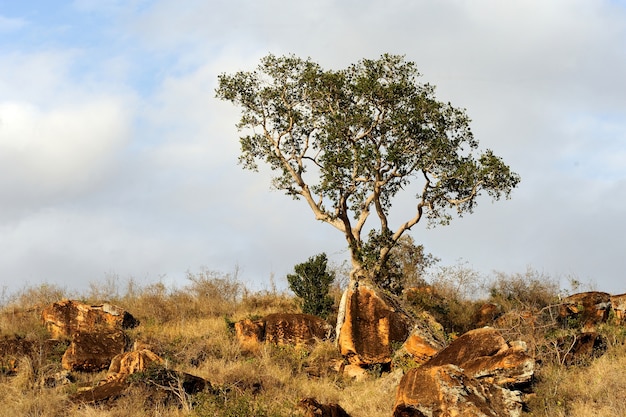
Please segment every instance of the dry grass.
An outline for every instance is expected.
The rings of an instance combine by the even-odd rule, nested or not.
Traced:
[[[536,387],[536,396],[531,403],[532,411],[528,414],[534,416],[603,417],[626,416],[626,381],[623,376],[626,369],[626,345],[621,344],[612,347],[605,355],[593,361],[587,366],[577,366],[567,367],[555,364],[542,367],[537,374],[539,381]]]
[[[125,395],[113,402],[96,406],[78,406],[68,402],[68,396],[82,386],[95,385],[105,374],[73,374],[74,383],[47,388],[44,381],[61,370],[59,362],[22,358],[15,375],[0,375],[0,409],[3,415],[35,417],[178,417],[249,416],[262,417],[303,416],[303,411],[297,408],[298,400],[312,396],[324,403],[338,403],[353,417],[376,417],[390,415],[401,370],[358,382],[344,377],[331,368],[333,361],[341,359],[336,347],[331,342],[320,342],[311,348],[264,346],[256,353],[244,352],[235,339],[231,325],[235,321],[248,317],[259,317],[275,312],[297,312],[297,305],[292,297],[275,291],[254,293],[247,290],[233,277],[204,271],[190,276],[188,288],[171,289],[160,283],[139,286],[131,281],[123,291],[112,277],[101,290],[94,286],[88,295],[74,297],[96,304],[106,300],[117,304],[131,312],[143,324],[128,332],[130,339],[150,345],[153,351],[165,358],[169,367],[205,378],[213,384],[213,392],[172,399],[155,396],[153,390],[141,384],[134,385]],[[534,396],[529,402],[528,416],[570,416],[577,417],[626,415],[626,383],[622,377],[626,364],[625,329],[608,327],[600,330],[607,336],[610,347],[606,355],[581,367],[566,367],[546,360],[538,370]],[[38,319],[42,306],[69,295],[57,288],[46,286],[44,288],[26,289],[6,303],[0,315],[0,335],[16,335],[31,340],[44,340],[48,335]],[[471,309],[466,308],[461,319],[466,320]],[[514,289],[523,293],[527,288],[522,285]],[[540,332],[532,338],[545,337]]]

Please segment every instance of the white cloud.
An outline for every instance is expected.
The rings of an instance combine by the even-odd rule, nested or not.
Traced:
[[[14,102],[0,103],[0,179],[0,194],[7,205],[16,204],[21,198],[42,203],[49,199],[55,200],[59,198],[88,190],[100,181],[121,148],[129,139],[130,125],[121,103],[111,98],[101,98],[69,107],[62,107],[47,111],[42,110],[31,104]]]

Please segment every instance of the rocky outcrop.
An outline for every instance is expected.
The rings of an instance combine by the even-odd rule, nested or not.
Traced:
[[[560,318],[569,324],[576,323],[576,327],[580,327],[589,329],[598,324],[606,322],[611,311],[611,298],[610,294],[603,292],[598,292],[597,291],[574,294],[562,300],[559,313]]]
[[[295,314],[272,314],[265,317],[265,342],[272,343],[278,345],[309,345],[314,343],[319,340],[329,340],[332,336],[332,326],[319,317],[307,314]]]
[[[435,320],[428,312],[423,311],[415,317],[415,323],[409,336],[400,348],[394,353],[393,364],[401,366],[409,360],[412,365],[421,365],[429,360],[445,347],[446,343],[446,339],[445,332],[442,325]]]
[[[62,365],[65,370],[76,371],[97,372],[108,368],[113,358],[117,355],[124,352],[127,341],[126,336],[122,330],[103,330],[99,332],[76,332],[73,334],[72,341],[62,358]]]
[[[276,314],[271,314],[259,320],[255,320],[245,319],[235,323],[235,330],[237,339],[244,350],[254,351],[263,343],[270,343],[278,345],[310,345],[314,343],[318,340],[326,340],[331,338],[333,329],[326,321],[316,316],[306,314],[286,313],[278,313]]]
[[[116,355],[110,362],[106,378],[107,381],[114,381],[112,380],[124,381],[129,376],[135,373],[146,371],[149,367],[162,365],[166,362],[160,357],[148,349],[143,349],[135,351],[126,352]]]
[[[466,374],[489,383],[505,386],[518,386],[529,382],[534,372],[535,363],[533,358],[528,355],[525,344],[521,342],[516,343],[512,346],[507,343],[499,332],[492,328],[485,327],[467,332],[455,340],[423,366],[438,366],[450,364],[460,367]]]
[[[391,363],[394,345],[400,345],[405,342],[413,327],[414,321],[399,305],[392,297],[386,295],[365,284],[361,283],[346,290],[343,296],[338,321],[338,344],[341,354],[347,359],[349,363],[361,366],[368,366],[380,364],[386,365]]]
[[[194,394],[211,388],[210,382],[202,378],[183,372],[167,369],[164,366],[165,361],[160,357],[148,349],[143,349],[135,351],[122,353],[112,358],[106,378],[94,387],[80,391],[70,397],[70,401],[77,403],[88,403],[92,404],[112,400],[122,395],[131,384],[128,377],[134,374],[143,373],[142,377],[135,380],[133,384],[142,384],[147,387],[159,390],[166,395],[180,395],[172,392],[174,388],[180,390],[187,394]]]
[[[318,402],[315,398],[305,398],[300,401],[298,405],[301,408],[305,410],[305,417],[350,417],[348,413],[339,405],[335,403],[326,404],[322,404]]]
[[[481,416],[519,416],[522,408],[522,395],[516,389],[528,384],[533,376],[535,363],[533,358],[528,355],[525,344],[521,342],[510,344],[493,328],[482,328],[468,332],[456,339],[448,346],[420,367],[409,369],[399,384],[393,416],[421,416],[436,415],[441,417],[462,415]]]
[[[59,352],[67,346],[66,342],[55,340],[34,340],[16,335],[6,335],[0,339],[0,373],[7,374],[12,374],[16,372],[21,358],[28,358],[34,362],[40,362],[45,359],[57,359],[52,357],[56,355],[60,356]]]
[[[393,417],[423,417],[428,416],[449,417],[462,416],[485,417],[517,417],[521,415],[522,405],[521,395],[517,392],[513,392],[493,384],[486,384],[477,379],[467,375],[462,369],[457,366],[450,364],[446,365],[411,368],[403,377],[398,388],[393,413]]]
[[[116,306],[107,303],[99,305],[88,305],[72,300],[64,300],[55,303],[43,309],[42,314],[42,320],[53,339],[66,338],[71,338],[74,333],[81,332],[96,332],[102,329],[125,329],[132,328],[140,324],[131,314]]]
[[[614,313],[614,324],[626,324],[626,294],[622,294],[618,295],[611,295],[610,298],[611,306]]]

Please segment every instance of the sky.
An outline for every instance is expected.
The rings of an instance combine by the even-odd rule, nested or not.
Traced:
[[[511,198],[493,203],[484,195],[474,213],[453,221],[449,226],[430,229],[419,223],[410,235],[445,265],[462,263],[488,276],[495,271],[513,274],[531,269],[566,284],[572,277],[596,289],[616,294],[626,292],[626,2],[603,0],[320,0],[315,2],[267,0],[39,0],[0,0],[0,285],[6,292],[49,283],[77,292],[111,278],[185,286],[187,273],[208,270],[234,274],[253,290],[286,286],[285,275],[292,272],[294,265],[324,251],[335,264],[347,257],[345,240],[339,232],[315,220],[307,205],[270,189],[269,173],[244,171],[238,163],[238,108],[214,98],[218,74],[255,69],[262,56],[290,54],[314,59],[327,69],[341,69],[363,58],[375,59],[384,53],[400,54],[416,64],[424,81],[437,86],[436,97],[466,110],[482,149],[491,148],[523,179]],[[409,196],[393,204],[393,218],[407,220],[415,208]]]

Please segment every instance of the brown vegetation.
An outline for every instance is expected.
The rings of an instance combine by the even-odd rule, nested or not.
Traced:
[[[297,301],[287,294],[274,291],[251,292],[231,276],[206,271],[190,275],[189,285],[180,289],[171,289],[160,283],[142,286],[130,281],[124,289],[112,279],[87,294],[77,295],[49,285],[25,289],[4,303],[0,316],[0,407],[6,415],[48,417],[91,417],[170,416],[174,417],[237,416],[307,416],[316,405],[336,405],[353,417],[391,416],[402,374],[424,363],[405,356],[392,362],[391,369],[370,367],[357,380],[342,370],[347,362],[333,342],[324,340],[298,346],[264,343],[251,350],[243,349],[236,336],[235,323],[245,320],[255,322],[274,313],[299,313]],[[537,366],[534,378],[524,390],[525,416],[607,416],[626,415],[626,385],[619,370],[626,369],[626,329],[612,310],[591,329],[582,311],[589,313],[590,304],[565,317],[560,313],[562,305],[557,296],[558,288],[551,279],[530,272],[511,276],[501,275],[487,287],[484,297],[473,297],[450,279],[433,279],[429,287],[408,291],[403,298],[403,308],[419,317],[434,317],[444,327],[431,325],[438,333],[428,346],[448,344],[465,331],[488,325],[498,330],[508,344],[521,339]],[[68,297],[91,305],[113,304],[132,314],[141,324],[125,331],[127,350],[149,351],[161,358],[167,373],[147,368],[124,377],[119,388],[119,395],[96,402],[70,401],[107,381],[107,370],[91,372],[63,369],[62,358],[71,341],[49,341],[50,334],[41,321],[42,309]],[[187,392],[182,385],[187,377],[211,383],[198,391]],[[393,350],[406,349],[400,342],[387,345]],[[487,304],[496,306],[485,313],[480,310]],[[335,310],[340,301],[338,291],[335,295]]]

